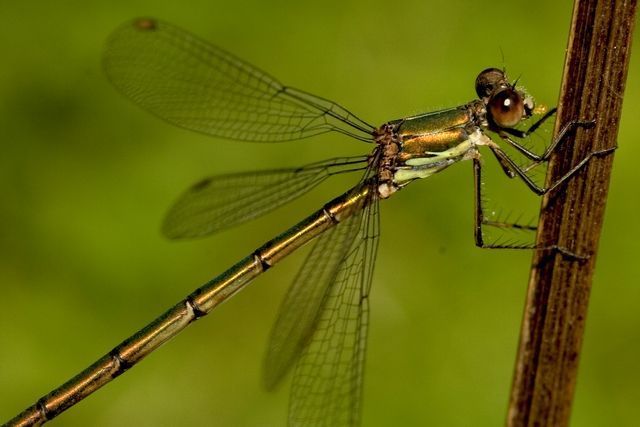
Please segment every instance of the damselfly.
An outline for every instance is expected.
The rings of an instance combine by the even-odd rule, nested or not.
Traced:
[[[544,152],[538,155],[521,143],[555,112],[555,108],[548,111],[525,131],[515,128],[537,112],[533,98],[515,83],[508,80],[505,72],[492,67],[481,72],[474,83],[478,98],[458,107],[395,120],[375,128],[334,102],[282,85],[279,81],[233,55],[165,22],[140,18],[119,28],[109,39],[104,56],[104,67],[111,82],[134,102],[163,119],[178,126],[219,137],[256,142],[290,141],[329,132],[341,133],[371,145],[370,154],[356,157],[337,158],[297,168],[233,174],[208,178],[192,186],[171,209],[162,228],[167,236],[174,239],[207,235],[244,222],[271,211],[311,190],[330,176],[360,171],[362,176],[355,186],[300,222],[262,246],[193,293],[62,386],[43,397],[8,424],[33,425],[50,420],[120,374],[193,322],[207,313],[303,244],[317,239],[283,303],[270,339],[265,365],[265,385],[272,389],[295,366],[289,412],[290,425],[352,426],[359,424],[368,320],[368,301],[379,234],[378,204],[414,181],[431,176],[462,160],[472,161],[475,179],[475,243],[481,247],[513,247],[488,244],[483,237],[483,226],[528,228],[532,226],[486,220],[481,201],[481,147],[487,147],[509,178],[519,178],[539,196],[560,185],[597,153],[590,154],[550,187],[540,187],[528,176],[531,169],[545,162],[573,128],[591,123],[578,121],[566,124]],[[501,148],[497,141],[507,144],[529,160],[529,165],[521,166]]]

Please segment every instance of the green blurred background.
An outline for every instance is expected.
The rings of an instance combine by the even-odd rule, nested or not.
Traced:
[[[474,96],[473,81],[482,68],[505,65],[543,103],[553,105],[558,93],[571,11],[570,2],[459,2],[326,0],[322,2],[204,1],[164,2],[133,0],[97,3],[63,0],[55,2],[0,2],[0,195],[0,420],[6,420],[79,371],[211,277],[346,188],[346,181],[326,185],[277,213],[204,240],[170,243],[158,233],[162,216],[175,197],[192,182],[215,173],[295,165],[330,157],[367,152],[369,147],[336,134],[295,143],[255,144],[217,140],[171,127],[137,108],[110,87],[99,66],[104,38],[122,22],[138,15],[155,16],[175,23],[243,57],[291,85],[334,99],[373,123],[465,102]],[[406,425],[497,426],[504,421],[531,256],[530,252],[484,251],[473,246],[471,168],[467,163],[413,186],[382,205],[382,237],[372,298],[371,328],[367,359],[363,425],[370,426]],[[280,300],[303,258],[298,253],[123,376],[54,421],[63,426],[169,425],[281,426],[286,420],[288,386],[268,394],[260,387],[260,369],[266,340]],[[632,57],[606,218],[603,231],[572,420],[573,426],[636,425],[640,414],[640,274],[637,269],[640,203],[638,159],[639,155],[640,55]],[[517,203],[538,203],[521,184],[498,179],[492,189]]]

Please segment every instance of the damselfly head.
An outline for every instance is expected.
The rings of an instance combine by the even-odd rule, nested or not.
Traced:
[[[521,121],[529,117],[533,114],[535,107],[534,99],[522,90],[517,89],[515,85],[509,82],[504,71],[496,68],[488,68],[481,72],[476,79],[476,92],[486,106],[487,110],[487,115],[491,123],[500,128],[510,128],[515,126]]]

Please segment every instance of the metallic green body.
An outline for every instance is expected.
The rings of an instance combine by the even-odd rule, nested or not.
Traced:
[[[394,174],[394,182],[401,186],[415,179],[428,177],[440,171],[450,165],[460,160],[473,148],[478,128],[474,121],[472,110],[466,106],[418,115],[389,123],[397,126],[395,131],[399,140],[400,148],[397,159],[401,162]]]

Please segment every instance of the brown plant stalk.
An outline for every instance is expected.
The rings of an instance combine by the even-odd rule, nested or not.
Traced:
[[[543,197],[537,242],[539,248],[555,245],[585,256],[586,260],[568,256],[556,250],[539,250],[534,254],[506,423],[508,427],[545,426],[561,427],[568,426],[576,382],[578,364],[591,286],[614,154],[606,151],[615,148],[630,54],[636,7],[636,0],[575,0],[556,124],[556,133],[565,124],[574,120],[595,120],[594,127],[579,129],[551,159],[547,176],[547,185],[556,181],[583,159],[591,157],[583,169],[565,184]]]

